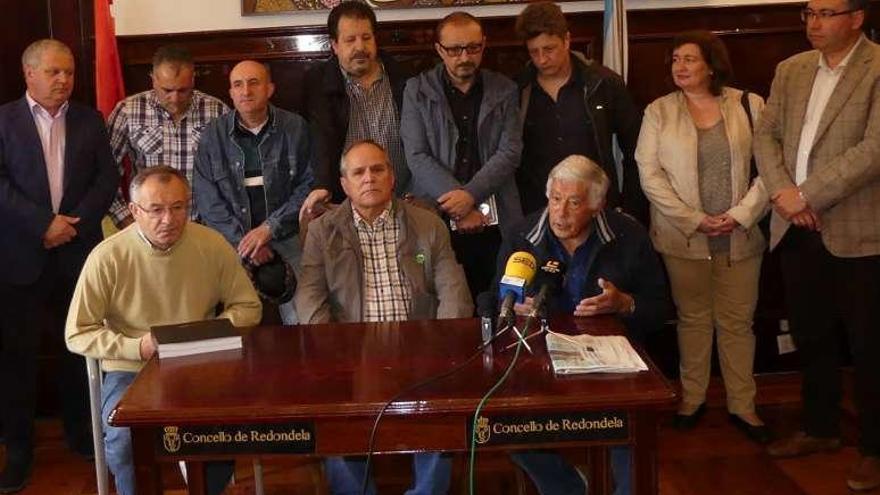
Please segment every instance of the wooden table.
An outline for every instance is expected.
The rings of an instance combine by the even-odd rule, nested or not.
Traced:
[[[364,454],[375,415],[387,400],[406,387],[452,368],[473,354],[481,337],[477,319],[371,324],[338,324],[256,328],[246,334],[243,350],[149,361],[110,417],[113,425],[131,427],[138,494],[161,494],[158,461],[200,460],[298,452],[319,455]],[[643,354],[651,369],[640,373],[555,377],[542,338],[530,340],[535,355],[524,352],[507,382],[486,405],[482,415],[488,419],[480,430],[481,450],[565,446],[631,444],[634,448],[634,494],[657,494],[656,411],[675,402],[675,393],[667,380]],[[427,451],[466,451],[470,445],[469,430],[479,398],[495,383],[514,354],[496,345],[493,354],[482,353],[460,372],[406,396],[390,405],[381,424],[374,450],[382,454]],[[611,317],[555,320],[552,329],[568,333],[615,334],[623,331],[619,321]],[[200,493],[202,481],[196,472],[190,479],[191,493]],[[595,422],[595,432],[587,434],[583,426],[605,418],[605,423]],[[566,435],[559,434],[560,425],[567,416]],[[623,427],[604,429],[618,420]]]

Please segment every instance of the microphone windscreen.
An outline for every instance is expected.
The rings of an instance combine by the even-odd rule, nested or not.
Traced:
[[[490,318],[495,316],[496,308],[496,298],[494,294],[488,291],[485,291],[478,294],[476,300],[477,313],[479,317],[488,317]]]
[[[537,263],[535,257],[530,253],[523,251],[517,251],[510,256],[507,262],[504,275],[524,279],[526,286],[532,281],[535,276],[537,268]]]
[[[540,288],[546,287],[547,292],[551,294],[555,293],[561,288],[565,271],[565,264],[561,261],[553,259],[549,259],[543,264],[537,272],[534,285]]]

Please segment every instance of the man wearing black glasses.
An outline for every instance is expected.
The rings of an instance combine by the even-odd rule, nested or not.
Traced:
[[[405,88],[401,120],[401,136],[408,165],[413,175],[413,193],[437,206],[452,230],[452,244],[459,262],[464,266],[472,296],[487,289],[492,280],[496,257],[503,235],[522,217],[514,175],[520,160],[521,144],[515,83],[500,74],[480,68],[486,41],[480,22],[469,13],[455,12],[443,18],[437,26],[435,48],[442,60],[441,64],[409,80]]]
[[[880,48],[862,35],[868,2],[864,0],[811,0],[802,13],[808,39],[815,50],[797,55],[779,64],[768,101],[756,132],[755,149],[759,170],[772,200],[771,247],[780,253],[791,331],[803,362],[803,431],[768,446],[773,457],[791,457],[840,448],[841,386],[837,368],[839,330],[845,329],[855,369],[855,392],[860,428],[860,458],[846,480],[852,490],[869,490],[880,486],[880,343],[876,305],[880,297],[880,125]]]

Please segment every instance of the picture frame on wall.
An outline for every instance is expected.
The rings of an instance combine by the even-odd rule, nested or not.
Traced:
[[[242,0],[242,15],[247,16],[312,11],[329,10],[339,4],[341,0]],[[434,7],[445,7],[479,5],[523,3],[529,0],[365,0],[363,1],[375,9]]]

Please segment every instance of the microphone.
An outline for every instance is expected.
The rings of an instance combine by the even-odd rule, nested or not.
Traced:
[[[539,317],[540,313],[544,310],[546,305],[548,296],[552,296],[561,288],[566,265],[561,261],[553,259],[548,259],[539,269],[535,278],[535,284],[539,287],[538,292],[533,301],[532,307],[527,316],[523,329],[523,334],[526,335],[529,329]]]
[[[491,341],[493,334],[493,324],[492,319],[494,316],[496,304],[496,298],[491,292],[486,291],[478,294],[476,300],[477,314],[480,318],[481,322],[481,346],[484,346]]]
[[[507,262],[504,274],[499,284],[498,299],[502,301],[499,313],[499,327],[504,323],[511,326],[515,317],[514,304],[523,302],[525,298],[525,289],[535,276],[537,263],[533,255],[524,251],[517,251],[510,256]]]

